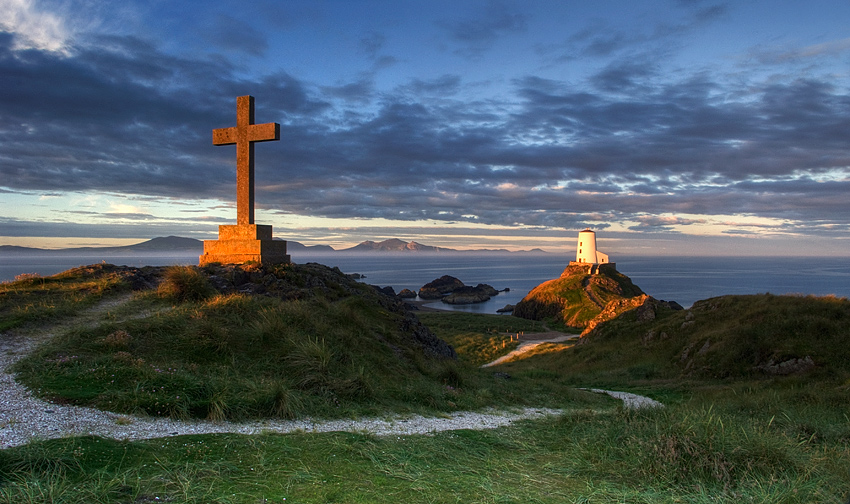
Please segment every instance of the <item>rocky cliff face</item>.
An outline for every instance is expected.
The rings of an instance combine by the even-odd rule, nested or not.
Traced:
[[[612,268],[603,268],[596,274],[590,274],[587,267],[567,267],[560,278],[544,282],[531,291],[515,308],[513,314],[520,317],[536,320],[554,318],[570,327],[590,330],[603,320],[608,320],[624,312],[647,304],[649,297],[626,276]]]

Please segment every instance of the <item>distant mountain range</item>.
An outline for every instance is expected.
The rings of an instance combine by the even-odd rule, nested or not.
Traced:
[[[0,245],[0,254],[12,255],[33,254],[37,255],[106,253],[113,254],[177,253],[193,252],[199,254],[203,253],[203,242],[196,239],[172,236],[155,238],[133,245],[113,247],[84,247],[57,249],[46,249],[5,245]],[[307,246],[295,241],[287,241],[288,253],[310,252],[333,253],[451,253],[493,253],[497,252],[504,253],[511,251],[500,249],[459,250],[448,248],[425,245],[412,241],[408,242],[398,239],[390,239],[379,242],[368,240],[350,248],[338,250],[326,245],[317,245]],[[545,253],[541,248],[522,252]]]

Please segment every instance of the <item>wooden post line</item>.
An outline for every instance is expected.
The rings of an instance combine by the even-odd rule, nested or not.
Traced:
[[[237,123],[235,127],[213,129],[213,145],[228,145],[235,144],[237,149],[237,225],[249,225],[254,224],[254,142],[277,141],[280,137],[280,127],[278,123],[254,124],[254,96],[248,95],[237,97]]]

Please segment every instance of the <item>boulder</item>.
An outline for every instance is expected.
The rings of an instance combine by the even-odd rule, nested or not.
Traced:
[[[409,289],[405,288],[400,291],[397,295],[400,298],[405,299],[409,299],[416,298],[417,296],[416,292],[413,291]]]
[[[377,286],[373,286],[375,289],[384,294],[390,296],[396,296],[396,294],[392,286],[381,287]]]

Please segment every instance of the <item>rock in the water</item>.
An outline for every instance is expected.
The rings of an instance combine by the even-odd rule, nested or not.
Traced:
[[[416,298],[417,294],[413,291],[409,289],[405,288],[400,291],[397,295],[400,298],[405,299],[409,299]]]
[[[449,304],[471,304],[483,302],[489,300],[491,296],[498,294],[498,291],[491,286],[486,284],[478,284],[476,287],[466,286],[456,289],[450,294],[442,299],[443,302]]]
[[[509,313],[514,311],[515,306],[511,304],[506,304],[506,306],[502,308],[497,310],[497,313]]]
[[[463,282],[456,278],[448,275],[445,275],[423,286],[419,291],[419,297],[423,299],[440,299],[447,295],[464,286]]]

